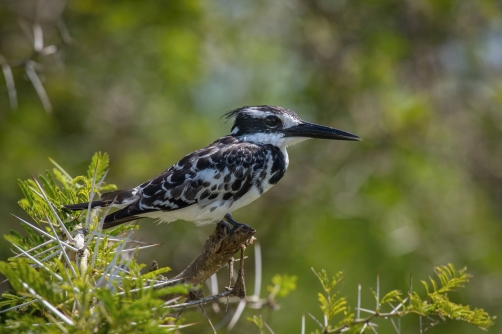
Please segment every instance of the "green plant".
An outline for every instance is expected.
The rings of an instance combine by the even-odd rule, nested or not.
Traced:
[[[132,235],[137,227],[133,225],[123,225],[104,233],[101,228],[103,221],[101,213],[91,209],[84,215],[77,215],[64,209],[64,205],[88,201],[106,191],[115,190],[116,186],[104,183],[109,163],[108,154],[95,153],[85,176],[72,177],[54,161],[55,168],[49,172],[18,183],[25,197],[18,202],[31,218],[31,222],[17,216],[26,232],[24,236],[14,231],[5,237],[18,254],[0,264],[0,271],[9,281],[11,289],[2,295],[0,302],[0,332],[89,333],[127,333],[131,332],[162,333],[192,325],[171,316],[171,311],[190,306],[197,306],[232,295],[231,290],[182,304],[173,304],[173,300],[166,302],[160,297],[167,295],[187,295],[195,287],[185,284],[172,285],[177,281],[162,277],[170,268],[152,268],[146,273],[141,272],[145,265],[135,262],[139,250],[156,245],[133,240]],[[346,298],[339,296],[335,289],[344,276],[341,272],[330,278],[325,270],[315,272],[324,290],[318,297],[325,321],[317,321],[321,333],[360,333],[371,330],[376,333],[373,321],[378,318],[390,319],[399,334],[399,318],[414,314],[421,318],[427,318],[430,326],[446,319],[461,320],[483,329],[489,328],[495,319],[482,310],[451,302],[447,294],[467,283],[470,276],[464,269],[458,271],[451,265],[435,268],[438,280],[421,281],[425,288],[425,296],[411,289],[405,298],[400,290],[393,290],[380,298],[379,283],[374,293],[376,305],[373,311],[360,306],[360,292],[355,314],[348,306]],[[277,308],[276,299],[284,297],[296,288],[297,276],[275,275],[266,298],[259,298],[261,283],[256,285],[254,294],[243,299],[235,298],[229,302],[257,309]],[[272,330],[259,314],[247,319],[257,326],[261,334]],[[238,306],[230,322],[233,326],[244,310]],[[360,316],[361,311],[370,314],[365,318]],[[259,254],[259,244],[254,248]],[[259,257],[257,267],[262,265]],[[240,261],[245,260],[242,253]]]
[[[26,236],[13,232],[5,237],[19,254],[5,262],[0,262],[0,271],[9,281],[11,290],[3,294],[0,303],[2,320],[0,324],[0,331],[72,333],[127,333],[135,331],[146,333],[162,333],[181,326],[180,321],[169,317],[169,309],[160,297],[169,294],[186,294],[190,286],[180,285],[157,289],[157,285],[166,285],[166,281],[157,277],[170,269],[161,268],[142,275],[141,270],[145,265],[136,263],[136,256],[139,250],[153,245],[138,242],[131,238],[136,226],[123,226],[103,235],[100,225],[102,221],[95,210],[87,211],[86,217],[75,217],[62,206],[66,204],[88,201],[103,191],[114,190],[116,186],[104,183],[109,161],[107,154],[97,153],[93,157],[86,176],[71,177],[66,171],[54,162],[55,167],[52,171],[26,181],[19,181],[24,197],[18,204],[31,216],[33,223],[18,217],[26,232]]]
[[[330,278],[324,269],[319,272],[314,271],[323,288],[323,293],[318,294],[321,309],[324,315],[325,322],[318,321],[312,316],[321,329],[315,333],[362,333],[366,331],[377,332],[376,325],[372,321],[378,318],[383,318],[391,321],[397,333],[401,332],[399,321],[401,317],[414,314],[420,317],[420,332],[428,328],[423,328],[422,319],[428,319],[428,327],[436,325],[439,321],[449,319],[463,321],[485,330],[494,324],[494,318],[482,309],[471,310],[470,305],[463,305],[452,302],[449,298],[448,293],[463,287],[469,280],[470,275],[466,273],[466,269],[456,270],[452,264],[433,268],[440,283],[430,277],[430,283],[422,281],[426,291],[424,296],[410,288],[407,296],[403,298],[403,293],[398,290],[393,290],[381,297],[378,280],[376,290],[373,294],[377,303],[374,309],[362,309],[360,304],[361,296],[361,289],[359,285],[358,296],[358,301],[355,314],[348,306],[346,298],[333,291],[337,285],[343,278],[343,272],[338,272],[334,277]],[[361,312],[369,313],[368,317],[360,317]],[[398,319],[398,324],[393,320]]]

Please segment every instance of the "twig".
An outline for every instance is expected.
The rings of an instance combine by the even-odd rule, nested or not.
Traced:
[[[43,31],[39,23],[35,23],[33,26],[33,30],[34,48],[35,52],[39,53],[43,50],[44,46],[43,35]]]
[[[62,241],[55,237],[31,224],[19,217],[13,214],[10,214],[20,220],[23,223],[34,229],[52,239],[59,242],[70,249],[74,251],[78,251],[78,249],[74,247],[63,241]]]
[[[402,312],[398,312],[394,313],[390,312],[386,313],[376,313],[376,312],[370,316],[366,318],[358,319],[356,319],[349,324],[345,324],[339,327],[329,330],[326,331],[326,333],[341,333],[347,328],[355,325],[362,324],[374,325],[369,322],[375,318],[379,318],[381,317],[385,318],[398,317],[398,320],[404,315],[412,312],[408,312],[404,311]]]
[[[324,329],[324,327],[321,322],[316,319],[310,312],[307,312],[307,313],[318,325],[321,329]]]
[[[4,57],[3,58],[0,54],[0,61],[2,64],[2,68],[8,92],[11,109],[15,110],[18,107],[17,94],[15,83],[11,67],[7,62]]]
[[[356,318],[359,319],[360,317],[361,300],[361,284],[358,284],[358,289],[357,306],[357,313]]]
[[[156,244],[152,244],[145,246],[137,246],[133,248],[131,248],[125,249],[121,251],[123,253],[133,251],[140,250],[157,246],[164,244],[162,243],[158,243]],[[116,250],[111,252],[112,254],[118,251],[116,251]]]
[[[228,260],[229,279],[228,288],[230,290],[232,286],[232,283],[234,271],[234,264],[235,260],[232,255],[232,257]],[[227,296],[226,303],[225,312],[228,312],[229,298],[229,296]]]
[[[204,315],[208,321],[212,329],[214,334],[217,334],[216,330],[211,321],[209,317],[204,309],[202,305],[199,305],[199,306],[202,311]]]
[[[259,242],[258,243],[254,244],[255,260],[255,283],[254,292],[253,296],[259,297],[261,292],[262,267],[261,247]]]
[[[51,227],[58,242],[61,249],[60,249],[64,256],[65,260],[67,263],[67,264],[71,270],[74,277],[77,277],[77,274],[66,252],[64,246],[63,248],[63,243],[58,236],[54,226],[53,225],[50,220],[46,213],[45,213],[47,221],[49,222],[50,227]]]
[[[54,242],[53,240],[49,240],[41,244],[26,251],[26,253],[30,253],[33,252],[33,251],[48,245],[53,242]],[[36,257],[41,255],[53,249],[57,248],[57,246],[54,246],[40,253],[35,254],[34,256]],[[15,256],[13,257],[15,258],[19,257],[23,254],[19,254]]]
[[[235,295],[242,299],[246,297],[245,277],[244,276],[244,252],[246,248],[246,246],[245,245],[241,245],[240,266],[237,279],[234,288]]]
[[[66,226],[57,213],[51,201],[49,200],[42,187],[36,178],[32,175],[32,178],[39,189],[41,193],[41,195],[47,204],[57,220],[62,230],[65,234],[68,240],[70,241],[74,241],[72,236],[66,227]],[[46,213],[46,216],[48,220],[49,223],[50,221]],[[52,226],[52,222],[50,225]]]
[[[41,101],[44,108],[47,112],[52,112],[52,106],[49,99],[44,87],[34,67],[34,62],[31,60],[27,60],[25,67],[26,72],[34,87]]]
[[[74,324],[72,320],[67,317],[62,313],[55,307],[44,299],[39,295],[30,287],[26,283],[21,281],[22,285],[27,289],[29,293],[37,298],[48,308],[56,315],[62,320],[69,325],[73,326]]]
[[[185,303],[172,305],[165,305],[165,307],[172,308],[183,308],[191,306],[205,304],[211,301],[233,294],[233,290],[228,290],[230,291],[225,291],[216,295],[215,295],[197,300]]]
[[[20,251],[26,256],[33,261],[40,267],[41,267],[47,271],[52,275],[53,275],[60,281],[64,280],[63,279],[61,276],[51,270],[41,262],[26,252],[21,248],[17,245],[13,243],[12,245],[18,249]]]
[[[275,334],[275,333],[269,325],[264,321],[263,320],[263,325],[268,329],[271,334]]]
[[[0,311],[0,314],[5,313],[12,310],[15,310],[24,306],[26,306],[34,302],[38,301],[38,299],[33,299],[33,300],[17,305]]]
[[[234,314],[227,327],[228,330],[230,331],[235,325],[239,319],[245,309],[246,303],[245,299],[241,299],[236,309]]]
[[[179,282],[183,279],[179,278],[181,279],[173,279],[163,282],[159,283],[149,286],[142,287],[130,290],[129,289],[129,293],[135,293],[133,292],[143,291],[147,289],[153,288],[157,289],[168,286],[173,285]],[[125,294],[125,292],[119,292],[114,295],[121,295]]]

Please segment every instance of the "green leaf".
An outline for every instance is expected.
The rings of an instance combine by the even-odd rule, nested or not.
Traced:
[[[53,201],[57,199],[55,195],[55,192],[50,183],[46,178],[45,176],[40,174],[38,178],[41,181],[41,185],[47,197]]]
[[[261,316],[253,315],[253,317],[249,317],[245,319],[253,323],[258,329],[261,334],[265,333],[265,327]]]
[[[159,275],[169,272],[172,269],[168,267],[164,267],[147,273],[141,276],[142,279],[145,280],[154,279]]]
[[[98,184],[105,173],[109,166],[109,155],[106,153],[98,152],[93,155],[87,171],[87,179],[91,180],[95,179],[95,184]]]
[[[72,182],[73,178],[58,164],[53,160],[50,157],[49,160],[56,168],[52,170],[54,174],[58,180],[59,181],[64,185],[70,184]]]
[[[285,297],[292,291],[296,289],[297,276],[290,276],[286,274],[282,275],[276,274],[278,275],[273,276],[272,281],[273,285],[267,287],[268,291],[274,296],[281,297]]]
[[[18,179],[18,184],[22,191],[23,195],[28,202],[29,206],[33,206],[34,202],[34,198],[32,192],[29,187],[29,186],[26,181],[21,181],[23,180]]]
[[[393,290],[388,293],[381,299],[380,304],[383,304],[392,302],[396,301],[400,301],[403,300],[399,297],[402,295],[401,291],[397,290]]]

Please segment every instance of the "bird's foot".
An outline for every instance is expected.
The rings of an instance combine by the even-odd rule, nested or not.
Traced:
[[[220,238],[224,237],[225,235],[223,230],[226,229],[227,235],[230,235],[234,233],[234,231],[241,227],[245,227],[251,230],[253,229],[249,226],[250,225],[240,223],[236,221],[232,218],[231,214],[226,214],[224,217],[225,220],[221,220],[217,225],[218,230],[218,234]]]
[[[228,234],[232,234],[235,230],[242,226],[246,226],[246,227],[250,228],[247,224],[243,224],[236,221],[232,218],[231,214],[226,214],[225,217],[224,217],[227,223],[225,224],[224,220],[223,222],[227,228],[227,230]],[[231,229],[230,226],[230,225],[232,225]]]
[[[221,220],[217,225],[218,235],[219,239],[223,239],[227,234],[231,234],[233,231],[234,230],[231,225],[227,222],[223,220]]]

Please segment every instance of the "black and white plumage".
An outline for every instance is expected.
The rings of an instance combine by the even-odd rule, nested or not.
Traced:
[[[231,133],[217,140],[206,147],[191,153],[156,177],[132,189],[120,190],[103,194],[100,200],[92,203],[91,208],[113,206],[121,209],[105,217],[103,228],[109,228],[133,220],[146,217],[155,218],[168,222],[180,219],[201,224],[221,221],[225,217],[232,225],[237,223],[231,219],[231,212],[254,201],[279,181],[286,171],[289,163],[286,147],[310,138],[317,138],[347,140],[361,140],[358,136],[335,129],[306,122],[300,119],[296,113],[287,109],[265,105],[261,106],[239,108],[226,114],[227,119],[235,118]],[[88,208],[88,203],[65,206],[70,210],[82,210]]]

